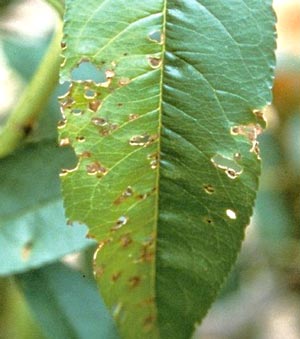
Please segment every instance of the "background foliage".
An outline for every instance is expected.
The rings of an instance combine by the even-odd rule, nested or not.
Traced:
[[[290,328],[297,327],[293,323],[298,311],[294,311],[299,299],[299,220],[299,158],[299,138],[297,132],[299,128],[299,97],[296,90],[299,68],[299,54],[295,53],[292,57],[287,55],[280,60],[274,92],[274,105],[270,119],[270,129],[261,139],[262,156],[265,160],[264,173],[255,216],[249,230],[249,240],[245,245],[239,262],[215,307],[199,332],[204,339],[206,335],[215,338],[238,338],[247,334],[249,338],[268,338],[262,328],[274,329],[274,324],[270,320],[275,315],[275,319],[289,319]],[[58,183],[49,189],[42,179],[57,174],[58,169],[54,168],[52,174],[37,175],[45,172],[45,168],[36,168],[32,174],[35,179],[35,187],[26,187],[19,173],[26,172],[30,158],[25,157],[27,151],[34,157],[41,157],[37,144],[25,146],[20,155],[24,160],[22,170],[15,174],[14,156],[19,158],[18,153],[1,164],[1,168],[10,167],[11,178],[1,178],[3,196],[7,197],[21,181],[21,194],[11,204],[11,215],[16,219],[24,215],[29,218],[31,188],[40,195],[41,206],[40,219],[50,213],[49,208],[55,205],[55,212],[60,209],[57,195]],[[42,337],[38,329],[31,325],[32,321],[21,296],[15,288],[16,283],[2,278],[0,297],[1,304],[0,333],[5,338],[23,338]],[[26,40],[13,38],[3,34],[3,49],[14,75],[21,82],[20,89],[30,77],[40,58],[40,52],[50,39]],[[68,271],[70,281],[91,286],[86,288],[87,293],[96,293],[87,277],[91,272],[85,272],[85,255],[81,260],[81,273],[77,274],[61,264],[55,264],[45,273],[42,268],[15,278],[20,289],[30,296],[33,286],[27,281],[34,281],[34,276],[44,276],[50,284],[55,284],[55,276],[49,276],[52,272]],[[54,147],[52,141],[56,136],[54,130],[58,116],[54,117],[46,112],[43,116],[44,122],[36,132],[32,141],[41,141],[47,145],[48,153],[44,157],[51,156]],[[72,319],[82,315],[70,314],[65,310],[68,320],[61,325],[62,337],[66,335],[71,336],[77,324]],[[55,318],[55,309],[69,304],[67,299],[50,305],[47,317],[49,324],[58,322]],[[240,308],[252,300],[254,309],[260,306],[264,317],[257,318],[257,313],[244,315]],[[24,242],[20,245],[24,250],[25,258],[31,250],[30,229],[24,236]],[[31,308],[38,311],[45,300],[35,300],[30,303]],[[55,92],[48,112],[58,111]],[[90,303],[91,310],[102,306],[99,299],[93,298],[97,305]],[[272,306],[267,311],[260,300],[267,300],[267,305]],[[109,317],[102,320],[111,327]],[[69,152],[71,168],[73,154]],[[50,233],[49,238],[57,245],[55,240]],[[67,229],[62,218],[61,227]],[[17,199],[27,204],[22,207]],[[10,187],[3,186],[3,182],[8,182]],[[108,327],[100,326],[95,332]],[[86,248],[93,244],[81,244]],[[86,331],[86,329],[75,329],[75,331]],[[8,210],[7,205],[3,206],[3,210]],[[291,333],[297,338],[296,331]],[[1,201],[10,201],[1,197]],[[22,67],[26,61],[27,67]],[[76,225],[72,231],[77,231]],[[46,140],[41,140],[44,135]]]

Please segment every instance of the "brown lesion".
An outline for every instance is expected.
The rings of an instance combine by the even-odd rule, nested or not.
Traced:
[[[87,165],[86,166],[86,170],[89,175],[95,175],[99,174],[103,175],[107,173],[107,170],[100,162],[96,161]]]
[[[111,278],[112,282],[114,282],[114,283],[118,281],[122,274],[122,272],[120,271],[115,273],[114,273]]]
[[[162,63],[162,59],[159,57],[148,57],[148,61],[151,67],[154,68],[158,68],[160,67]]]
[[[141,278],[138,276],[134,276],[130,278],[129,277],[128,283],[129,281],[129,286],[132,288],[134,288],[140,285],[141,281]]]
[[[123,248],[127,248],[133,241],[131,236],[130,233],[125,233],[127,234],[122,235],[120,239],[120,243]]]
[[[202,186],[204,187],[203,188],[205,192],[209,194],[213,194],[215,192],[215,188],[210,184],[206,184]]]
[[[155,321],[155,316],[151,314],[150,315],[146,317],[143,321],[143,329],[145,332],[149,331],[153,328]]]
[[[98,110],[101,105],[102,102],[100,101],[102,100],[97,99],[89,101],[88,105],[89,109],[95,112]]]
[[[114,205],[118,205],[125,201],[125,200],[133,195],[133,190],[131,186],[128,186],[122,193],[119,197],[115,199],[113,203]]]

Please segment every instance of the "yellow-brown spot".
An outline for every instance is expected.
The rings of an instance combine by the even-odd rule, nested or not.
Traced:
[[[131,288],[135,288],[136,287],[140,284],[141,280],[142,279],[138,276],[134,276],[129,279],[129,284]]]
[[[120,238],[121,247],[122,246],[123,248],[127,248],[132,242],[133,241],[129,233],[128,233],[124,235]]]
[[[95,112],[96,112],[101,104],[101,101],[99,100],[93,100],[89,102],[89,109]]]
[[[113,274],[111,279],[112,279],[113,282],[115,282],[120,278],[122,273],[120,272],[115,273]]]

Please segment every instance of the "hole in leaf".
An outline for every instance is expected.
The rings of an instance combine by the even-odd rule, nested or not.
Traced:
[[[163,41],[163,35],[161,31],[159,30],[154,31],[150,32],[148,36],[149,40],[150,40],[157,43],[162,43]]]
[[[71,112],[73,115],[78,116],[82,115],[83,114],[82,110],[78,109],[72,109]]]
[[[226,210],[226,214],[230,219],[234,219],[233,220],[237,218],[236,214],[233,210],[229,209]]]
[[[104,72],[96,68],[91,62],[86,60],[82,60],[77,67],[77,68],[73,69],[71,76],[72,80],[77,81],[83,81],[90,80],[95,82],[96,83],[102,83],[106,81],[106,77]]]
[[[243,167],[236,163],[236,161],[232,159],[230,159],[219,154],[217,154],[211,158],[212,163],[218,168],[224,170],[228,177],[232,179],[234,179],[240,175],[243,171]]]
[[[233,126],[231,129],[231,134],[234,135],[242,135],[246,137],[252,144],[252,146],[250,150],[250,152],[254,152],[257,156],[259,160],[260,159],[259,154],[259,142],[257,141],[257,137],[261,134],[263,130],[261,126],[258,124],[251,124],[247,125]]]
[[[85,99],[94,99],[97,95],[95,91],[88,89],[87,89],[84,94]]]
[[[62,138],[61,140],[60,138],[59,145],[59,146],[64,147],[68,146],[72,143],[70,143],[70,139],[68,138]]]
[[[125,225],[126,225],[128,221],[128,217],[124,216],[120,216],[122,217],[119,217],[116,223],[111,229],[113,231],[117,230],[121,228]]]

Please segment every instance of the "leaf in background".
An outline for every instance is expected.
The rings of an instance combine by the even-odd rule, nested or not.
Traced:
[[[123,338],[158,338],[185,338],[190,337],[196,324],[206,313],[236,258],[251,214],[257,188],[260,169],[256,137],[265,125],[261,110],[271,99],[270,91],[274,65],[274,18],[270,1],[148,1],[67,1],[63,47],[64,60],[61,76],[62,81],[72,81],[69,91],[60,101],[66,118],[59,124],[61,144],[73,145],[78,158],[78,165],[72,170],[61,173],[66,211],[69,218],[86,223],[90,229],[90,234],[100,242],[94,257],[95,274],[105,300],[116,320]],[[98,79],[87,76],[78,79],[74,73],[87,65],[98,70]]]
[[[65,220],[60,193],[59,182],[57,175],[61,167],[74,164],[74,156],[70,149],[59,149],[54,142],[46,142],[29,146],[0,161],[0,178],[1,182],[0,197],[0,246],[1,250],[0,275],[7,275],[28,270],[57,260],[66,254],[81,250],[94,244],[94,241],[85,238],[87,230],[85,226],[79,225],[67,226]]]
[[[18,283],[25,295],[25,297],[48,338],[63,339],[84,338],[95,339],[97,338],[114,339],[118,338],[113,322],[99,297],[96,287],[92,281],[86,278],[79,272],[75,271],[60,263],[54,263],[54,264],[21,274],[16,277]]]

